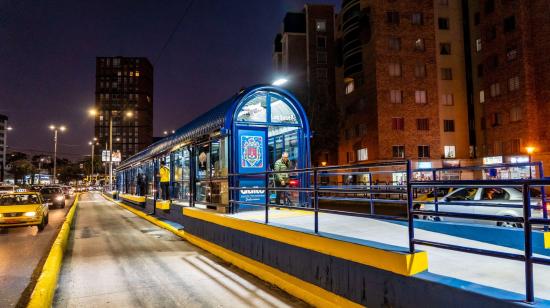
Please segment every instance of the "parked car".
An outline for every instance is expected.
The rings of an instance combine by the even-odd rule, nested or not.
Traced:
[[[37,226],[38,231],[42,231],[48,223],[49,209],[48,205],[44,203],[40,194],[35,192],[16,193],[7,193],[0,196],[0,228],[5,228],[29,226]]]
[[[65,196],[63,191],[61,187],[50,186],[46,186],[40,190],[40,192],[43,198],[45,203],[52,207],[64,208],[65,206]]]
[[[470,188],[457,188],[438,200],[438,211],[445,212],[473,214],[515,217],[523,217],[523,194],[520,189],[512,187],[483,187],[477,188],[474,187]],[[542,218],[541,192],[533,188],[531,190],[531,217]],[[429,220],[438,220],[464,222],[470,222],[488,224],[494,224],[494,221],[468,218],[462,218],[435,216],[427,216],[425,215],[421,218]],[[496,225],[506,227],[522,227],[522,223],[500,221],[496,221]],[[419,209],[424,210],[435,211],[435,204],[431,204],[421,203]],[[548,204],[544,205],[548,208]]]

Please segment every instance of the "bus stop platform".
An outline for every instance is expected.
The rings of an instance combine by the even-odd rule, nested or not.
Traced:
[[[510,301],[520,301],[524,300],[525,284],[525,271],[523,262],[460,252],[427,246],[416,245],[418,249],[428,252],[428,271],[415,276]],[[408,228],[405,223],[325,213],[319,213],[319,235],[365,245],[401,249],[408,249]],[[523,243],[520,245],[512,240],[514,233],[516,237],[523,238],[523,229],[512,230],[508,228],[463,224],[416,221],[415,238],[430,241],[511,253],[523,254]],[[310,211],[269,208],[269,225],[309,233],[314,233],[314,213]],[[534,264],[534,286],[537,306],[550,306],[550,267]],[[226,215],[231,217],[261,223],[265,222],[265,209],[249,211]],[[545,249],[542,232],[533,238],[535,256],[550,258],[550,249]],[[463,232],[471,226],[475,229]]]

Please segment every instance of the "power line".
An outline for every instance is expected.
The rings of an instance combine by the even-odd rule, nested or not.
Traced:
[[[188,5],[187,6],[184,10],[182,17],[181,17],[165,43],[161,49],[154,62],[153,61],[153,65],[156,65],[160,59],[164,51],[167,47],[175,34],[184,20],[188,13],[194,1],[195,0],[190,0]]]

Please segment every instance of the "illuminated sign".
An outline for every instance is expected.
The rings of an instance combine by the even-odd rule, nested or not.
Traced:
[[[484,157],[483,160],[483,164],[485,165],[498,164],[502,164],[503,162],[503,157],[501,156],[494,156],[490,157]]]
[[[510,162],[513,163],[525,163],[529,162],[529,160],[528,156],[514,156],[510,157]]]
[[[428,169],[432,168],[432,162],[418,162],[418,169]]]
[[[110,160],[110,151],[106,150],[103,150],[102,153],[102,161],[105,162],[109,162]]]

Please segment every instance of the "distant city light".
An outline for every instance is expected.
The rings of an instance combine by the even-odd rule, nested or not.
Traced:
[[[276,80],[272,83],[275,86],[280,86],[288,82],[288,79],[284,78],[280,78]]]
[[[5,129],[7,129],[9,131],[13,130],[13,127],[9,126]]]
[[[98,113],[96,109],[92,108],[91,107],[88,111],[88,112],[90,115],[91,116],[96,116]]]

